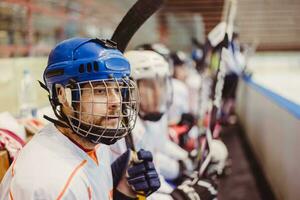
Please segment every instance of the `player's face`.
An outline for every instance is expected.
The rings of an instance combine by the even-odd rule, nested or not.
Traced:
[[[81,107],[77,108],[81,113],[81,120],[85,122],[106,128],[117,128],[121,121],[121,117],[122,113],[121,109],[122,97],[119,91],[117,83],[113,82],[104,83],[100,83],[90,84],[84,84],[81,95]]]
[[[187,77],[188,73],[187,68],[185,65],[182,65],[174,67],[174,78],[179,79],[177,80],[185,81]]]
[[[166,100],[167,92],[165,80],[161,79],[143,79],[145,80],[140,80],[138,81],[138,85],[140,96],[140,110],[146,113],[154,113],[161,112],[162,108],[162,107],[166,106]]]

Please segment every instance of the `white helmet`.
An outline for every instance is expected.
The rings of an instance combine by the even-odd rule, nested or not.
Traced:
[[[132,50],[134,51],[129,51],[124,54],[125,57],[129,60],[131,67],[131,74],[133,78],[137,80],[144,79],[153,79],[157,76],[161,77],[165,77],[170,76],[169,65],[165,59],[159,54],[153,51],[147,50]]]
[[[131,66],[131,74],[133,78],[137,80],[141,100],[140,105],[140,110],[139,114],[142,119],[152,121],[158,121],[166,111],[168,108],[172,98],[172,91],[170,81],[170,71],[168,62],[159,54],[153,51],[145,50],[133,50],[125,53],[124,56],[128,59]]]

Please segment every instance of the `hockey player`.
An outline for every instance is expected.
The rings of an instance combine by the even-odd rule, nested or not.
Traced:
[[[174,78],[172,82],[174,90],[173,105],[172,105],[168,114],[169,116],[170,133],[173,135],[173,139],[178,141],[181,146],[190,151],[201,148],[201,144],[199,142],[199,136],[204,137],[201,133],[205,131],[205,127],[201,124],[198,128],[197,120],[205,114],[203,112],[207,110],[209,105],[209,95],[208,91],[212,88],[208,88],[207,82],[203,84],[202,79],[195,69],[188,67],[188,59],[183,52],[178,51],[172,53],[171,56],[174,66]],[[212,159],[211,163],[206,171],[206,175],[209,177],[216,175],[222,175],[223,171],[225,168],[228,157],[228,151],[222,140],[212,139],[210,151]],[[189,98],[189,102],[185,100]]]
[[[245,59],[243,54],[241,53],[240,48],[239,37],[238,33],[234,32],[232,37],[232,41],[229,44],[229,51],[226,57],[225,55],[223,59],[225,61],[226,73],[224,79],[224,83],[222,95],[223,105],[222,109],[223,113],[223,117],[222,122],[232,124],[236,123],[235,108],[235,99],[236,91],[238,84],[238,78],[242,73],[245,67]]]
[[[174,197],[172,197],[173,193],[173,189],[165,180],[164,176],[173,176],[174,179],[180,176],[183,169],[180,166],[179,158],[184,159],[188,159],[188,153],[167,139],[167,119],[163,115],[167,109],[168,96],[170,87],[168,79],[170,75],[168,63],[164,59],[162,56],[152,51],[130,51],[124,54],[131,64],[133,77],[137,80],[138,88],[140,92],[141,100],[141,104],[136,126],[133,131],[134,140],[137,148],[143,148],[150,150],[154,153],[154,161],[160,172],[162,185],[158,192],[155,193],[149,198],[162,200],[167,199],[192,199],[194,198],[188,197],[190,190],[183,191],[182,189],[188,187],[198,196],[203,193],[210,194],[210,197],[215,197],[216,193],[214,186],[213,187],[209,181],[205,186],[201,186],[201,191],[193,186],[188,185],[180,187],[174,190]],[[122,140],[113,145],[112,152],[113,155],[120,155],[125,148],[124,140],[123,142]]]
[[[188,153],[171,141],[168,136],[164,136],[164,132],[162,127],[166,127],[168,117],[171,123],[175,124],[168,132],[176,136],[176,130],[190,132],[197,137],[199,129],[194,125],[194,120],[199,112],[199,100],[197,95],[199,95],[199,87],[202,86],[201,79],[196,70],[194,70],[187,66],[187,61],[188,59],[184,53],[179,51],[171,54],[165,45],[157,43],[152,44],[139,45],[137,49],[144,50],[152,50],[162,55],[169,64],[170,73],[165,74],[166,77],[172,75],[174,70],[178,75],[178,68],[183,68],[187,75],[187,77],[180,80],[176,79],[172,79],[171,84],[172,88],[168,87],[167,89],[173,91],[171,92],[165,91],[166,95],[171,93],[171,100],[172,104],[168,114],[163,116],[162,119],[154,123],[148,121],[144,121],[148,126],[148,130],[158,148],[155,152],[156,157],[159,162],[157,166],[160,170],[160,172],[167,180],[180,181],[182,178],[183,174],[187,174],[193,167],[190,159]],[[213,158],[213,163],[208,172],[210,174],[221,173],[228,155],[228,151],[222,142],[217,140],[213,140],[213,148],[212,152]],[[129,59],[133,64],[132,69],[134,70],[145,69],[146,65],[149,69],[149,63],[150,61],[146,62],[147,59],[138,59],[134,52],[131,52]],[[152,78],[155,74],[164,73],[164,70],[157,72],[154,67]],[[161,66],[166,66],[165,62],[161,60]],[[143,76],[139,75],[136,79],[143,79]],[[179,162],[174,163],[174,160],[179,160]],[[162,138],[158,141],[157,141],[158,137]],[[159,133],[156,137],[153,135]],[[149,75],[151,70],[148,70]],[[171,137],[176,140],[176,137]],[[193,149],[194,145],[190,148]]]
[[[175,146],[170,152],[173,154],[177,154],[177,157],[185,158],[189,157],[187,153],[175,144],[167,144],[169,140],[167,138],[167,122],[165,116],[163,116],[167,109],[168,96],[166,95],[170,87],[169,78],[169,70],[168,63],[158,54],[152,51],[130,51],[124,54],[130,62],[132,67],[132,72],[133,76],[137,81],[141,99],[140,100],[140,105],[139,116],[137,120],[135,128],[133,130],[133,134],[137,148],[143,148],[149,150],[154,153],[155,160],[160,160],[160,156],[155,156],[159,153],[166,152],[165,147],[173,145]],[[167,166],[166,173],[173,174],[171,178],[177,178],[179,171],[179,167],[178,160],[170,159],[168,160],[174,164],[168,165],[159,165],[163,168]],[[119,147],[117,151],[124,151],[125,147],[123,142],[123,148]],[[120,143],[116,143],[117,147]],[[158,141],[157,138],[161,138]]]
[[[161,164],[160,165],[161,174],[163,174],[166,179],[171,180],[175,180],[180,181],[183,171],[187,170],[191,171],[193,167],[187,151],[186,151],[181,148],[175,143],[170,140],[169,130],[163,132],[165,135],[164,140],[161,140],[161,143],[157,146],[159,146],[161,151],[157,154],[161,156],[166,156],[179,161],[179,166],[177,162],[177,164],[173,164],[174,167],[172,171],[167,163],[170,163],[167,158],[163,159],[159,159]],[[174,71],[173,61],[171,57],[170,51],[164,44],[159,43],[155,43],[151,44],[144,44],[137,47],[136,49],[141,50],[148,50],[153,51],[161,55],[165,60],[160,64],[166,66],[166,60],[169,65],[168,69],[169,73],[165,75],[171,80],[171,87],[168,87],[165,92],[168,97],[167,105],[169,113],[170,106],[172,108],[186,108],[186,113],[188,108],[188,104],[184,101],[189,98],[187,93],[185,96],[182,92],[179,96],[183,99],[178,107],[177,104],[180,101],[174,101],[173,90],[175,92],[184,90],[185,86],[184,84],[179,81],[180,83],[177,84],[177,80],[171,77]],[[153,133],[160,132],[160,127],[164,127],[164,130],[166,130],[169,116],[166,113],[162,118],[162,119],[154,123],[150,126]],[[173,113],[172,118],[174,115],[174,120],[179,120],[181,117],[181,113],[185,113],[185,111],[172,109],[177,113]],[[144,62],[140,62],[142,63],[137,63],[137,68],[148,64]],[[159,130],[157,131],[155,130],[155,126]],[[149,124],[152,122],[145,122]],[[182,85],[184,88],[180,88]],[[179,170],[182,173],[178,173]],[[158,144],[157,142],[154,144]],[[177,87],[173,86],[176,85]],[[172,105],[175,104],[175,106]],[[160,154],[163,153],[163,155]]]
[[[189,69],[192,68],[188,66],[187,59],[186,55],[182,51],[172,52],[171,56],[174,67],[174,71],[172,83],[173,89],[174,90],[173,103],[168,113],[169,124],[171,129],[172,137],[175,141],[177,140],[180,146],[191,152],[197,146],[197,139],[199,130],[197,128],[196,124],[199,111],[199,98],[201,82],[201,78],[195,69]]]
[[[168,139],[167,120],[166,115],[164,116],[168,109],[171,96],[169,91],[171,90],[169,65],[162,56],[152,51],[131,51],[125,54],[125,55],[132,64],[132,72],[133,76],[137,81],[141,97],[141,105],[139,113],[139,116],[146,130],[144,142],[141,147],[148,149],[152,149],[152,152],[156,155],[155,158],[159,161],[158,164],[162,174],[168,179],[175,179],[181,176],[181,172],[185,169],[193,170],[190,161],[189,163],[188,153],[172,142]],[[157,138],[162,138],[158,142]],[[168,165],[171,161],[172,165]],[[149,146],[149,148],[145,147]]]
[[[130,73],[130,65],[120,51],[116,49],[116,44],[109,40],[104,40],[84,38],[73,38],[59,43],[50,53],[47,66],[44,72],[44,86],[41,82],[41,86],[49,92],[49,99],[57,118],[45,117],[53,123],[43,129],[22,149],[6,174],[0,186],[0,199],[30,200],[35,199],[74,199],[78,200],[87,199],[99,199],[103,200],[114,199],[119,200],[136,199],[136,194],[141,192],[147,196],[159,188],[160,184],[156,171],[153,165],[151,153],[141,149],[137,154],[128,150],[111,164],[108,146],[122,138],[133,128],[136,115],[138,99],[135,84],[129,77]]]

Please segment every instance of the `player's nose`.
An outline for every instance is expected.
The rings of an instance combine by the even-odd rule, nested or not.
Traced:
[[[116,110],[120,108],[121,106],[121,96],[119,92],[114,89],[111,89],[109,92],[109,101],[108,101],[109,103],[108,108],[111,110]]]

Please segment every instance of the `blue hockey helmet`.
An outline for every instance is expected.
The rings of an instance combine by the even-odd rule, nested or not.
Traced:
[[[94,143],[100,143],[111,144],[123,137],[132,129],[135,123],[138,106],[138,96],[135,82],[129,78],[130,74],[130,64],[120,51],[116,47],[116,43],[109,40],[105,40],[85,38],[72,38],[59,43],[51,52],[48,59],[48,65],[45,70],[43,76],[45,84],[44,88],[48,90],[50,102],[57,117],[61,121],[53,120],[52,121],[70,128],[76,133]],[[109,101],[109,90],[114,89],[119,97],[118,106],[121,107],[121,111],[112,114],[108,112],[105,114],[94,113],[93,110],[83,113],[82,108],[81,95],[84,87],[88,86],[91,92],[90,95],[94,95],[95,84],[98,88],[103,86],[103,91],[106,91],[106,102],[98,102],[92,97],[93,101],[88,103],[96,105],[102,104],[106,106],[106,110],[113,103]],[[71,114],[64,113],[62,108],[58,109],[58,107],[63,105],[58,100],[56,88],[57,83],[70,91],[67,99],[72,111]],[[97,124],[93,121],[85,121],[83,115],[94,117],[101,117],[107,121],[112,118],[118,120],[117,127],[109,127],[107,122],[103,124]]]
[[[58,84],[65,86],[70,83],[70,80],[78,82],[89,81],[102,79],[130,77],[130,64],[123,55],[116,47],[116,43],[112,41],[108,40],[93,39],[87,38],[72,38],[59,43],[51,52],[48,59],[48,65],[45,70],[43,75],[44,81],[52,96],[53,89],[53,85]]]

